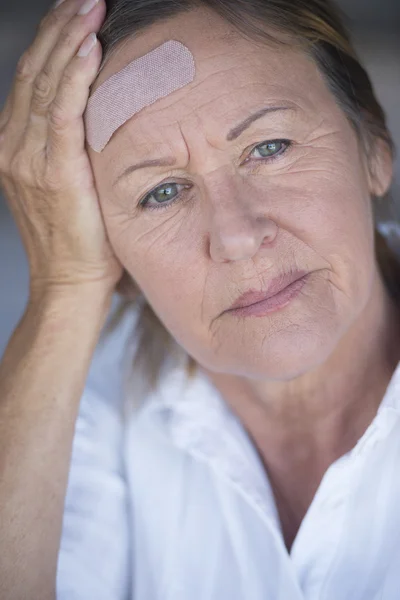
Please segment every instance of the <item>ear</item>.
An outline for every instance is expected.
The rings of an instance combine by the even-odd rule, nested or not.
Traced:
[[[376,139],[370,155],[368,167],[368,182],[371,195],[377,197],[384,197],[392,185],[394,165],[393,167],[393,157],[388,144],[381,139]]]

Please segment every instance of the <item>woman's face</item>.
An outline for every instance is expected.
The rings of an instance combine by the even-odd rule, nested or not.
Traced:
[[[382,159],[378,179],[370,180],[365,160],[352,129],[313,62],[296,49],[268,47],[232,35],[232,29],[220,18],[198,9],[152,27],[145,33],[124,43],[100,73],[93,89],[126,65],[169,39],[179,40],[192,51],[196,65],[195,81],[140,111],[120,128],[100,155],[89,150],[108,235],[118,258],[135,281],[162,322],[175,338],[200,364],[211,371],[257,378],[283,379],[307,371],[326,359],[369,302],[376,270],[370,193],[383,194],[390,185],[391,166],[389,158]],[[238,317],[227,311],[238,297],[249,289],[264,290],[272,279],[289,270],[304,270],[312,274],[298,296],[286,307],[261,317]],[[176,161],[175,166],[139,169],[113,185],[118,176],[130,165],[143,160],[169,157]],[[227,141],[228,131],[265,106],[287,108],[264,114],[235,138]],[[138,206],[147,197],[147,207]]]

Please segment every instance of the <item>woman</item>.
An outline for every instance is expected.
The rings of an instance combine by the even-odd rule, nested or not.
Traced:
[[[325,0],[245,0],[102,2],[65,0],[42,20],[36,39],[19,62],[13,88],[0,116],[2,185],[23,237],[31,268],[30,299],[1,362],[1,591],[7,600],[26,598],[171,600],[366,599],[394,600],[399,597],[400,523],[400,443],[398,265],[375,226],[373,214],[391,186],[394,146],[368,78],[356,56],[335,8]],[[116,287],[127,297],[127,322],[136,323],[135,376],[129,394],[85,387],[88,369]]]

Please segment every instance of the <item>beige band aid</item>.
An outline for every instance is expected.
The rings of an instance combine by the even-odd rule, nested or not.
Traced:
[[[175,91],[193,81],[195,74],[195,68],[194,57],[188,48],[177,40],[170,40],[132,62],[101,84],[88,101],[84,116],[87,141],[94,151],[101,152],[107,144],[115,131],[134,115],[145,107]]]

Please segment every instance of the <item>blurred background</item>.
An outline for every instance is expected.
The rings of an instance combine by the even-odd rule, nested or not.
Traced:
[[[389,124],[399,149],[393,193],[395,205],[400,207],[400,0],[339,0],[339,4],[344,11],[357,48],[373,80],[378,97],[387,113]],[[0,358],[4,350],[10,336],[22,314],[26,305],[28,285],[28,269],[25,254],[15,225],[0,190]],[[47,0],[0,0],[0,106],[3,105],[9,90],[17,60],[33,39],[39,21],[51,5]]]

